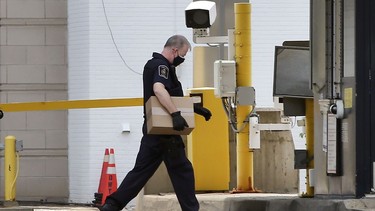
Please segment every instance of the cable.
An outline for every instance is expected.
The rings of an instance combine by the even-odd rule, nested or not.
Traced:
[[[236,110],[232,105],[233,101],[235,102],[234,98],[230,97],[222,97],[222,104],[229,121],[229,123],[233,131],[237,133],[241,132],[246,126],[249,122],[249,118],[253,115],[257,115],[254,113],[253,113],[255,109],[255,106],[253,106],[251,111],[250,111],[248,115],[246,115],[245,119],[242,123],[239,129],[238,130],[236,123],[237,125],[235,114],[236,116]]]
[[[11,190],[10,188],[11,193],[9,194],[13,200],[14,198],[15,200],[16,196],[12,194],[15,192],[13,190],[15,187],[16,182],[18,177],[19,171],[19,154],[20,153],[16,152],[16,162],[17,160],[16,165],[17,165],[16,170],[16,174],[14,179],[11,185]]]
[[[141,75],[143,74],[141,73],[140,73],[134,70],[127,64],[125,60],[122,56],[115,41],[112,30],[109,23],[106,11],[104,0],[102,0],[102,5],[104,13],[104,14],[106,21],[111,37],[113,43],[118,54],[126,67],[131,71],[136,74]]]

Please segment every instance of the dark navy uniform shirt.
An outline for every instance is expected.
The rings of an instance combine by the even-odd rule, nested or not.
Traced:
[[[153,89],[154,83],[159,82],[163,84],[168,92],[172,96],[183,96],[183,91],[180,83],[176,75],[175,67],[162,55],[154,52],[151,59],[146,63],[144,67],[143,78],[143,89],[144,105],[151,96],[155,96]],[[144,119],[146,115],[145,110],[145,105],[144,108]]]

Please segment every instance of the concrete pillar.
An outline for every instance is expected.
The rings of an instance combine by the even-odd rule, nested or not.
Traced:
[[[65,100],[67,99],[67,60],[66,56],[67,10],[67,0],[0,0],[0,103]],[[20,171],[17,183],[17,200],[54,201],[67,202],[69,197],[68,166],[67,111],[49,111],[47,112],[12,112],[6,113],[0,123],[0,136],[2,140],[8,135],[13,135],[24,142],[25,151],[20,154]],[[0,196],[4,196],[4,192],[0,190]],[[0,177],[5,176],[2,172]]]
[[[291,131],[261,131],[261,148],[254,150],[254,187],[262,192],[283,193],[298,193],[298,170],[294,169],[294,145]],[[281,123],[280,118],[281,110],[271,109],[263,109],[265,110],[258,109],[257,112],[260,116],[259,124]]]

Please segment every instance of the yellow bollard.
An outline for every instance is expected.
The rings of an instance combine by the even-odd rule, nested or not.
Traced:
[[[251,4],[247,3],[235,3],[234,7],[235,19],[235,58],[237,66],[237,87],[241,86],[248,87],[252,85],[251,70]],[[247,123],[246,125],[241,131],[237,133],[237,192],[249,192],[253,191],[253,152],[249,150],[249,127]],[[247,117],[251,110],[251,106],[243,106],[239,105],[236,112],[237,118],[237,128],[240,129],[245,122],[248,121]]]
[[[8,136],[6,137],[5,138],[5,145],[4,162],[4,166],[5,190],[4,194],[5,198],[5,201],[15,201],[16,193],[16,186],[15,182],[17,170],[16,165],[16,138],[13,136]]]

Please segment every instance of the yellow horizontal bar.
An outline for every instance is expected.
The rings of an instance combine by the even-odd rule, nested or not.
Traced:
[[[143,106],[143,98],[120,98],[116,99],[106,99],[84,100],[51,101],[43,102],[32,102],[16,103],[0,104],[0,110],[4,112],[9,112],[32,111],[55,110],[80,109],[91,108],[119,107]]]

